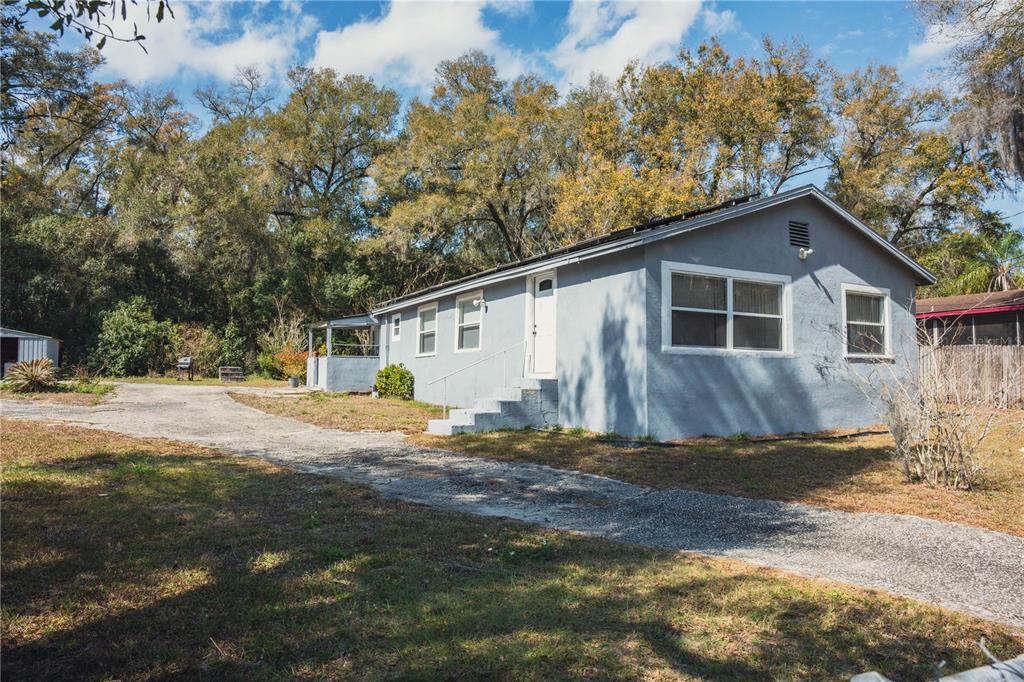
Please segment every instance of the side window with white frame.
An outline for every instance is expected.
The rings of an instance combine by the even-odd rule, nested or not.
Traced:
[[[482,291],[477,291],[472,293],[462,295],[456,298],[455,320],[456,324],[455,334],[456,346],[456,351],[473,351],[481,349],[483,301]]]
[[[788,350],[786,301],[789,276],[731,270],[686,264],[663,263],[663,338],[670,340],[665,349],[694,350],[774,351],[781,352]]]
[[[849,357],[886,357],[890,355],[890,298],[888,290],[858,285],[842,284],[845,355]]]
[[[431,356],[435,354],[436,350],[437,312],[437,304],[434,303],[419,307],[417,315],[417,356]]]
[[[392,320],[391,337],[394,340],[400,340],[401,332],[401,314],[397,313],[392,316]]]

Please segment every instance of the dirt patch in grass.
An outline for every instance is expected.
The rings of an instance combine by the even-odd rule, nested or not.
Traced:
[[[442,408],[421,402],[382,398],[376,399],[366,395],[318,392],[298,396],[260,396],[243,393],[230,393],[233,399],[248,406],[276,415],[296,419],[322,427],[347,431],[398,431],[408,434],[424,432],[429,419],[441,418]]]
[[[1004,428],[990,440],[990,470],[981,488],[970,492],[939,489],[907,482],[889,454],[891,440],[886,434],[826,440],[803,439],[750,442],[721,439],[701,439],[685,445],[625,447],[608,443],[588,433],[512,431],[442,437],[418,434],[410,438],[415,443],[498,460],[536,462],[560,468],[584,471],[657,488],[677,488],[803,503],[848,511],[866,511],[909,514],[1024,535],[1024,437],[1019,430],[1006,437],[1011,425],[1024,423],[1024,411],[1006,412]]]
[[[74,390],[65,387],[52,391],[21,393],[8,390],[0,389],[0,398],[16,400],[26,400],[63,405],[90,406],[100,404],[112,397],[117,388],[109,384],[97,384],[86,390]]]
[[[95,430],[5,420],[1,429],[4,484],[2,644],[5,676],[16,679],[205,677],[211,679],[351,678],[454,678],[847,679],[856,672],[877,669],[892,677],[922,679],[944,658],[954,670],[985,663],[974,642],[984,635],[998,656],[1019,654],[1024,638],[1006,628],[908,600],[723,560],[621,545],[494,519],[481,519],[382,499],[368,489],[169,441],[133,439]]]

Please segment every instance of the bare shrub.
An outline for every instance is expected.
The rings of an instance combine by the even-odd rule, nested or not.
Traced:
[[[987,457],[995,443],[994,431],[1004,422],[1006,413],[996,408],[1006,404],[1007,383],[980,376],[977,359],[973,354],[950,355],[948,346],[929,345],[919,347],[914,339],[904,339],[904,351],[891,360],[871,361],[867,367],[849,368],[855,384],[880,408],[880,417],[894,440],[893,454],[908,481],[924,483],[931,486],[971,490],[980,484],[986,470]]]

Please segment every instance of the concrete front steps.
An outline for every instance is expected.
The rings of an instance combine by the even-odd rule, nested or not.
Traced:
[[[513,387],[493,389],[491,397],[477,399],[471,408],[450,410],[448,418],[428,421],[427,433],[438,435],[451,435],[459,433],[472,433],[516,428],[553,426],[558,421],[558,400],[557,379],[520,378],[512,381]]]

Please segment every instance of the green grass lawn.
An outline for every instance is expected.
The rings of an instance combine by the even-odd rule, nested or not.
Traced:
[[[941,659],[955,670],[985,663],[974,642],[984,635],[998,656],[1017,655],[1024,645],[1020,632],[916,602],[724,560],[626,546],[494,519],[481,519],[383,499],[365,488],[169,441],[134,439],[96,430],[3,420],[0,434],[3,486],[2,545],[3,565],[2,650],[5,679],[151,679],[173,677],[220,679],[399,678],[632,679],[846,679],[856,672],[875,668],[897,679],[924,679]]]
[[[408,434],[421,433],[425,428],[428,420],[442,417],[441,407],[416,401],[385,398],[375,399],[367,395],[321,392],[316,392],[300,396],[263,396],[240,393],[230,394],[233,399],[248,406],[277,415],[296,419],[322,427],[350,431],[400,431]]]

